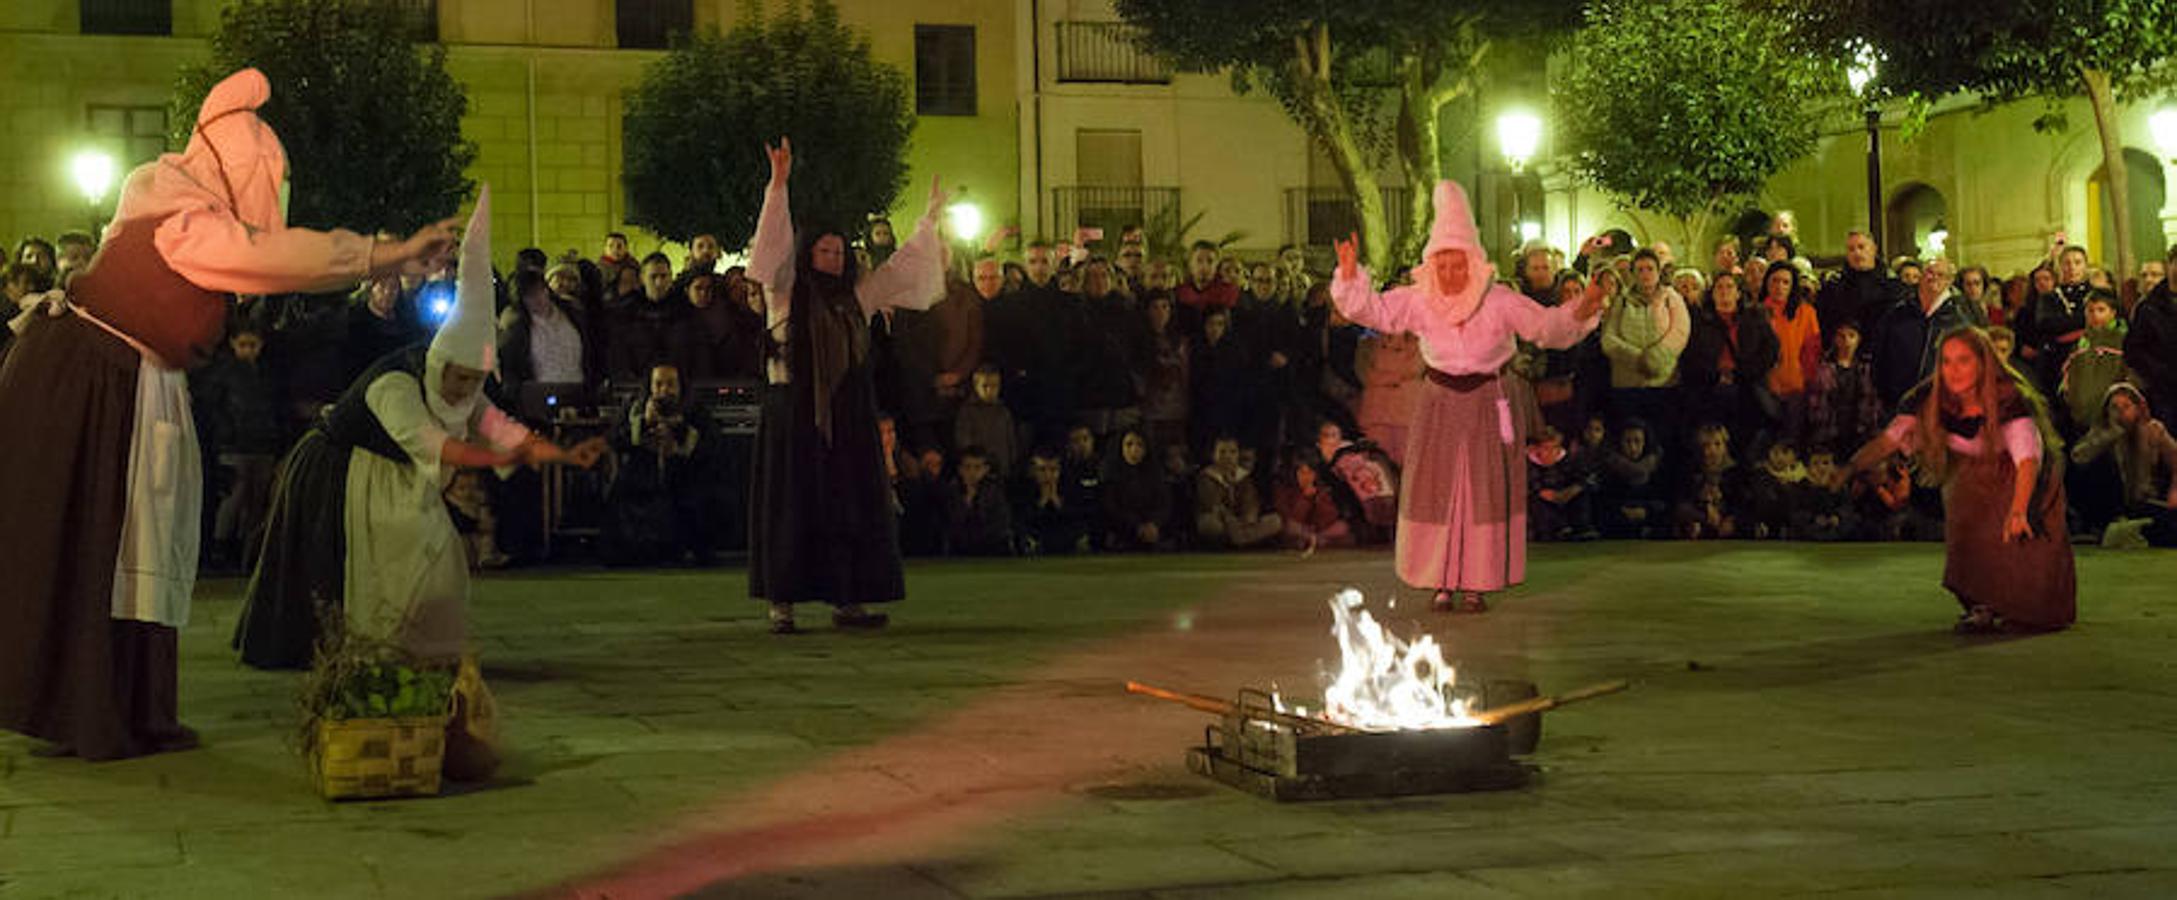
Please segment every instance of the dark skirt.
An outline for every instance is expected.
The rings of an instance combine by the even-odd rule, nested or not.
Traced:
[[[2059,629],[2075,620],[2076,577],[2066,518],[2062,475],[2044,469],[2030,507],[2034,536],[2020,542],[2006,542],[2001,535],[2014,492],[2015,468],[2007,456],[1980,460],[1954,454],[1956,470],[1944,489],[1946,557],[1943,583],[1968,610],[1975,605],[1986,605],[2008,624],[2035,629]]]
[[[125,343],[78,317],[37,317],[0,364],[0,421],[14,424],[0,431],[0,497],[6,498],[6,516],[0,524],[0,569],[10,581],[0,598],[0,727],[71,747],[86,760],[109,760],[148,754],[180,743],[188,733],[178,722],[176,630],[165,625],[112,619],[114,578],[123,524],[140,355]]]
[[[768,385],[763,398],[750,491],[750,596],[770,602],[824,602],[836,605],[881,603],[901,600],[905,592],[897,529],[882,459],[873,386],[866,366],[848,370],[832,399],[832,439],[828,445],[815,427],[812,398],[796,396],[806,385]]]
[[[332,443],[321,430],[312,429],[292,448],[282,466],[253,566],[242,613],[232,642],[246,664],[263,669],[298,669],[310,666],[323,622],[343,615],[345,578],[345,499],[347,474],[352,450]]]
[[[1527,474],[1522,424],[1499,378],[1492,375],[1449,375],[1429,369],[1409,435],[1395,541],[1397,574],[1408,585],[1429,590],[1498,591],[1524,582],[1526,549]]]

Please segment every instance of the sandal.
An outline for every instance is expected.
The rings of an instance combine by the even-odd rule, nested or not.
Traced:
[[[1954,632],[1963,635],[1978,635],[1998,633],[2002,631],[2002,627],[1992,610],[1985,606],[1974,606],[1966,613],[1961,615],[1954,627]]]
[[[1457,597],[1450,591],[1438,591],[1430,604],[1433,611],[1445,613],[1452,613],[1460,611]]]
[[[802,633],[792,618],[777,618],[771,620],[769,626],[770,633],[774,635],[792,635]]]
[[[1486,612],[1488,607],[1484,594],[1480,592],[1469,592],[1463,599],[1460,606],[1460,611],[1464,613],[1475,614]]]

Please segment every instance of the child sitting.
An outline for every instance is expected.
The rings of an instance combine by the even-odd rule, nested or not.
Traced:
[[[1017,457],[1018,426],[1013,415],[1001,400],[1002,372],[995,366],[986,364],[976,369],[972,377],[972,397],[960,405],[954,425],[954,448],[979,447],[989,454],[991,469],[998,480],[1003,481]]]
[[[1099,501],[1102,461],[1098,455],[1097,436],[1087,424],[1076,424],[1068,430],[1065,455],[1061,462],[1062,480],[1074,496],[1085,504],[1092,507]]]
[[[1311,552],[1320,547],[1341,547],[1354,545],[1354,536],[1318,466],[1302,452],[1287,452],[1283,473],[1273,493],[1273,506],[1284,523],[1283,536],[1288,548]]]
[[[1030,455],[1029,466],[1030,479],[1022,493],[1020,508],[1015,515],[1023,551],[1029,555],[1087,552],[1090,547],[1088,506],[1067,489],[1062,477],[1061,454],[1054,449],[1040,449]]]
[[[2132,384],[2119,383],[2107,390],[2102,426],[2087,434],[2072,451],[2072,461],[2083,468],[2096,463],[2113,451],[2121,512],[2105,529],[2103,545],[2111,548],[2162,547],[2177,546],[2177,444],[2165,424],[2153,418],[2144,394]]]
[[[1747,522],[1751,536],[1757,539],[1785,539],[1794,502],[1808,477],[1806,468],[1800,463],[1796,450],[1785,441],[1776,441],[1769,446],[1761,465],[1755,467],[1748,480],[1747,499]]]
[[[1335,482],[1349,492],[1361,515],[1358,524],[1370,540],[1388,539],[1395,528],[1398,512],[1398,468],[1388,453],[1373,443],[1348,441],[1340,424],[1326,419],[1319,422],[1316,450]]]
[[[1202,468],[1195,481],[1196,534],[1204,545],[1237,550],[1260,545],[1274,538],[1282,531],[1283,523],[1275,512],[1263,512],[1259,492],[1240,463],[1240,445],[1234,437],[1222,436],[1212,441],[1212,462]]]
[[[1794,500],[1790,525],[1792,534],[1796,539],[1825,542],[1848,540],[1855,533],[1857,524],[1851,508],[1851,497],[1846,487],[1837,481],[1835,452],[1829,448],[1817,447],[1809,451],[1806,464],[1807,476]]]
[[[1170,527],[1167,539],[1183,545],[1191,542],[1196,493],[1196,469],[1184,445],[1174,444],[1164,448],[1162,477],[1174,512],[1168,520]]]
[[[993,477],[989,454],[980,447],[971,446],[958,451],[956,477],[945,485],[945,531],[947,552],[952,555],[1010,555],[1012,542],[1011,514],[1002,489]]]
[[[1996,358],[2015,368],[2019,365],[2016,355],[2016,333],[2009,327],[1998,325],[1988,329],[1989,339],[1995,350]]]
[[[1688,540],[1729,538],[1737,536],[1741,493],[1739,470],[1730,448],[1730,434],[1726,427],[1717,423],[1705,423],[1695,430],[1696,461],[1694,469],[1688,475],[1685,492],[1677,508],[1675,517],[1679,536]]]
[[[1122,434],[1118,453],[1108,460],[1101,481],[1101,508],[1105,547],[1112,550],[1150,550],[1169,545],[1168,529],[1173,509],[1172,495],[1161,472],[1149,458],[1149,443],[1142,431],[1130,430]],[[1179,452],[1184,460],[1184,448],[1174,445],[1167,449]]]
[[[1587,540],[1597,536],[1592,522],[1593,493],[1597,478],[1591,458],[1583,452],[1566,448],[1563,435],[1553,427],[1544,425],[1527,451],[1531,496],[1529,500],[1529,539],[1540,541]]]
[[[1660,477],[1661,453],[1649,442],[1649,431],[1644,422],[1633,418],[1622,427],[1615,447],[1602,455],[1601,465],[1603,489],[1603,528],[1609,537],[1625,539],[1641,539],[1664,536],[1669,529],[1663,515],[1666,506]]]

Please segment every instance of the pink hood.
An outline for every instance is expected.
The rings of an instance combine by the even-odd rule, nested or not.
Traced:
[[[286,228],[280,193],[287,174],[287,159],[282,145],[272,129],[254,113],[270,98],[270,84],[261,71],[246,67],[214,85],[201,106],[191,138],[182,154],[164,154],[155,166],[149,167],[155,180],[153,195],[166,197],[205,192],[247,226],[260,231],[275,231]]]
[[[1454,323],[1462,323],[1478,310],[1483,297],[1493,283],[1494,271],[1481,245],[1468,198],[1462,187],[1456,181],[1442,180],[1436,184],[1433,194],[1435,217],[1421,262],[1412,272],[1414,285],[1429,294],[1440,310],[1449,315]],[[1468,257],[1468,277],[1465,289],[1455,295],[1446,293],[1437,286],[1430,258],[1445,250],[1463,251]]]

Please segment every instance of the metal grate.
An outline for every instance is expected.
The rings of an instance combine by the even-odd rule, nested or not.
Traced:
[[[1108,187],[1071,186],[1053,188],[1054,234],[1071,234],[1076,227],[1101,227],[1109,237],[1116,238],[1124,228],[1145,224],[1160,217],[1169,217],[1171,221],[1178,221],[1180,189],[1175,187]]]
[[[694,23],[693,0],[616,0],[616,26],[618,47],[622,49],[667,49],[674,37],[691,32]]]
[[[1350,193],[1339,187],[1287,188],[1285,206],[1286,228],[1289,242],[1305,246],[1329,246],[1333,241],[1359,231],[1359,215]],[[1411,187],[1380,187],[1387,220],[1394,245],[1402,243],[1412,231],[1407,212],[1413,195]]]
[[[1056,24],[1058,51],[1058,81],[1063,82],[1146,84],[1170,84],[1174,69],[1170,62],[1143,49],[1139,43],[1140,30],[1132,25],[1114,22],[1060,22]]]
[[[80,32],[86,34],[142,35],[172,35],[172,0],[79,0]]]

